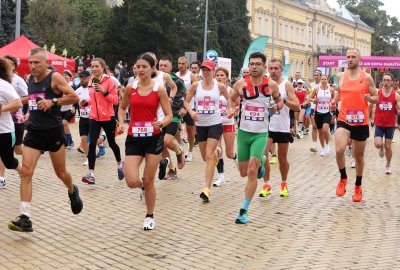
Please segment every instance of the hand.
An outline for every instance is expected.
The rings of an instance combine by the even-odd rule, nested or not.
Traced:
[[[274,114],[275,113],[278,111],[278,107],[275,103],[275,105],[271,107],[269,107],[269,111]]]
[[[84,98],[82,101],[81,99],[80,105],[83,106],[87,106],[88,104],[88,103]]]
[[[179,111],[179,113],[178,113],[180,117],[184,117],[187,113],[187,110],[185,108],[181,108]]]
[[[155,131],[156,130],[160,130],[162,128],[162,124],[161,121],[158,121],[157,118],[155,118],[153,123],[152,124],[152,125]]]
[[[193,112],[191,115],[192,119],[195,121],[199,120],[198,119],[198,116],[196,112]]]
[[[54,106],[54,104],[52,100],[47,99],[43,99],[37,102],[37,106],[39,109],[44,111],[45,112],[53,106]]]
[[[371,102],[372,100],[372,98],[370,94],[368,93],[369,94],[365,94],[364,97],[366,101]]]
[[[329,105],[329,110],[331,111],[336,110],[336,103],[333,101],[331,101]]]
[[[173,97],[169,97],[169,101],[172,106],[174,99]]]
[[[124,133],[125,126],[126,125],[122,124],[118,126],[117,129],[117,133],[120,135]]]

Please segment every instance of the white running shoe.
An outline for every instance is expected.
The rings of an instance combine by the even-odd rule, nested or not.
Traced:
[[[188,152],[186,156],[186,161],[188,162],[192,162],[193,158],[193,156],[192,152]]]
[[[0,177],[0,189],[2,189],[6,188],[6,180],[2,177]]]
[[[391,168],[390,166],[386,166],[386,174],[390,175],[392,173]]]
[[[86,160],[83,164],[83,166],[88,166],[88,160]]]
[[[213,186],[215,187],[219,187],[225,184],[225,178],[219,178],[219,179],[213,182]]]
[[[320,156],[325,156],[326,155],[325,148],[323,148],[320,152]]]
[[[145,196],[145,190],[144,189],[140,189],[140,200],[143,205],[147,204],[146,203]]]
[[[355,168],[356,164],[356,162],[354,158],[352,158],[351,161],[351,168]]]
[[[304,138],[304,134],[303,131],[300,131],[300,139],[303,139]]]
[[[154,218],[148,217],[146,217],[144,221],[143,228],[145,230],[154,230],[155,226],[155,223]]]
[[[349,147],[347,147],[345,152],[346,154],[346,156],[351,156],[352,154],[352,149]]]
[[[327,145],[329,144],[325,145],[325,154],[328,155],[330,154],[331,150],[329,145]]]

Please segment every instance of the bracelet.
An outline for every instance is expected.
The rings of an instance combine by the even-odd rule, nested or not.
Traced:
[[[107,91],[103,93],[104,97],[105,97],[109,95],[109,92]]]

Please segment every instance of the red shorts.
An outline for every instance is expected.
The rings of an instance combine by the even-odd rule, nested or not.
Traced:
[[[234,124],[230,125],[224,125],[223,128],[223,133],[235,132],[236,130],[236,129]]]

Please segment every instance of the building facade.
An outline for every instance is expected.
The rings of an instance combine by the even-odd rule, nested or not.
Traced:
[[[273,57],[282,59],[285,64],[292,64],[288,75],[292,77],[296,71],[300,71],[306,80],[312,80],[313,71],[318,65],[318,59],[319,55],[345,55],[347,48],[358,48],[363,56],[371,55],[371,36],[374,30],[366,24],[360,20],[359,16],[353,14],[344,8],[337,10],[329,7],[326,0],[247,0],[247,6],[251,20],[249,27],[252,38],[256,38],[259,36],[269,36],[268,42],[265,53],[269,59]],[[335,69],[330,72],[336,72]]]

